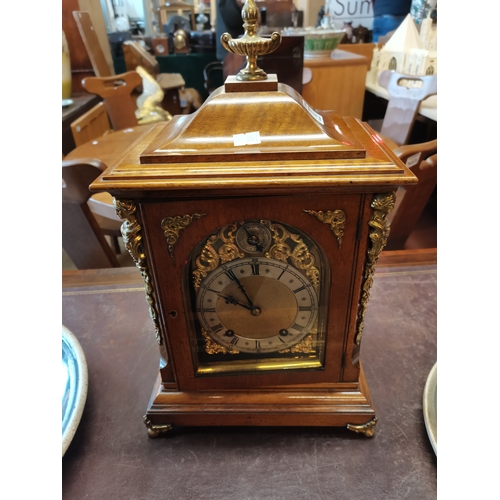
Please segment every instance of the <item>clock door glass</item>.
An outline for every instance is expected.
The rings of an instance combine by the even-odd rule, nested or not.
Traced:
[[[200,376],[229,372],[270,371],[284,369],[322,369],[324,356],[325,314],[329,284],[329,269],[322,251],[309,237],[297,229],[277,221],[254,220],[237,222],[220,228],[201,242],[191,253],[184,280],[185,296],[189,302],[189,323],[196,373]]]

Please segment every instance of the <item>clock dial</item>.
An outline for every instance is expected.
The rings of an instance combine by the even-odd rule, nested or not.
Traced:
[[[275,352],[291,347],[301,341],[314,327],[318,310],[318,302],[317,295],[311,283],[301,272],[284,262],[268,258],[248,258],[237,260],[221,266],[201,283],[196,305],[198,317],[204,328],[217,343],[243,352],[254,353]]]
[[[268,250],[272,240],[271,231],[261,223],[257,222],[248,222],[241,225],[241,226],[236,233],[236,242],[240,249],[248,253],[255,254],[262,253]]]
[[[198,376],[226,372],[291,369],[322,369],[324,356],[325,315],[329,284],[329,266],[323,251],[311,238],[296,228],[280,222],[267,220],[249,220],[232,223],[219,228],[208,236],[193,249],[185,269],[185,289],[194,359]]]

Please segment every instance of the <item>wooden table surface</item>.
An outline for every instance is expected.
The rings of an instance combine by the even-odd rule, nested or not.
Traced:
[[[370,439],[342,428],[309,428],[195,427],[178,429],[164,438],[149,439],[142,421],[158,370],[159,354],[139,272],[135,267],[109,270],[63,272],[62,322],[78,339],[85,353],[89,375],[89,390],[81,422],[62,462],[62,499],[118,499],[124,500],[189,499],[225,500],[244,499],[266,500],[343,499],[369,500],[436,499],[437,461],[426,432],[422,407],[422,397],[427,377],[436,360],[436,253],[432,251],[382,253],[376,273],[366,316],[361,357],[378,418],[374,437]]]
[[[138,139],[148,132],[151,128],[158,124],[154,123],[152,124],[140,125],[130,128],[110,133],[96,140],[87,143],[74,149],[65,158],[65,160],[84,158],[96,158],[100,160],[109,167],[116,161],[121,158],[127,149]]]

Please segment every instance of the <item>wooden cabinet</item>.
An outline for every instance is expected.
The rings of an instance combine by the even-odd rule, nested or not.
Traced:
[[[362,115],[367,69],[367,60],[364,56],[337,49],[332,52],[331,57],[304,58],[304,68],[309,68],[313,74],[310,82],[303,86],[302,96],[311,107],[318,110],[328,110],[333,111],[342,116],[352,116],[360,119]]]

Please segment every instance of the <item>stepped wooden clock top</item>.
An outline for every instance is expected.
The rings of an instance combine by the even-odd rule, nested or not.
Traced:
[[[164,128],[140,156],[141,164],[202,163],[208,161],[226,162],[231,161],[242,162],[249,161],[328,160],[366,157],[366,151],[351,130],[340,117],[335,124],[309,107],[292,88],[284,88],[274,80],[275,89],[260,91],[259,86],[268,87],[270,82],[230,82],[213,93],[197,113],[177,117],[170,127]]]
[[[224,85],[211,94],[198,111],[189,115],[176,116],[168,123],[159,123],[141,137],[127,150],[122,159],[110,167],[90,188],[94,191],[130,192],[135,191],[209,191],[233,189],[244,189],[250,194],[256,194],[264,189],[286,190],[324,187],[368,190],[372,188],[387,190],[394,186],[416,183],[416,178],[392,153],[369,126],[352,117],[342,117],[330,111],[313,110],[296,91],[287,85],[278,83],[276,75],[268,75],[257,66],[257,57],[272,52],[280,43],[281,35],[275,32],[267,40],[257,35],[258,10],[253,0],[247,0],[242,10],[245,33],[240,39],[233,39],[226,33],[220,39],[227,51],[246,56],[247,64],[237,75],[228,77]]]
[[[291,87],[277,82],[275,75],[269,75],[268,80],[260,82],[239,82],[233,77],[211,95],[198,111],[189,115],[177,115],[169,123],[158,123],[135,142],[122,157],[90,186],[93,191],[148,189],[159,190],[209,189],[215,186],[248,189],[260,186],[309,187],[316,185],[348,186],[353,187],[357,185],[390,186],[415,183],[415,178],[368,125],[352,117],[341,117],[331,112],[313,110]]]

